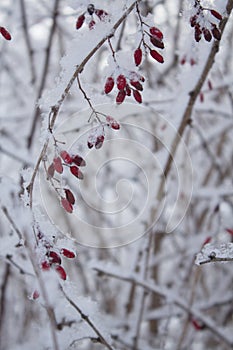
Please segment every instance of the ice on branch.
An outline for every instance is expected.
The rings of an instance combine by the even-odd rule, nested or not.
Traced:
[[[200,265],[207,263],[214,262],[228,262],[232,261],[233,263],[233,243],[228,243],[224,244],[219,245],[221,246],[216,246],[212,244],[207,244],[202,248],[201,252],[197,254],[195,262],[195,264]]]

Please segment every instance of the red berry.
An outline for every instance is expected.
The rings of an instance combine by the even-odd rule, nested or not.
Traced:
[[[123,103],[124,100],[126,95],[126,91],[124,90],[120,90],[117,95],[116,98],[116,103],[119,104]]]
[[[61,174],[63,172],[63,168],[62,164],[61,159],[60,157],[57,157],[53,159],[53,163],[55,171],[56,171]]]
[[[72,162],[74,163],[78,166],[86,166],[86,162],[85,161],[81,156],[77,155],[76,155],[72,157]]]
[[[194,27],[197,23],[197,15],[195,15],[190,18],[190,23],[191,27]]]
[[[210,11],[213,16],[220,20],[222,20],[222,15],[218,12],[216,10],[212,10]]]
[[[196,64],[197,63],[192,57],[190,60],[190,65],[192,66]]]
[[[3,27],[0,27],[0,32],[5,39],[7,40],[11,40],[11,36],[9,32]]]
[[[84,178],[83,174],[80,169],[76,166],[71,166],[70,169],[71,173],[79,179],[83,179]]]
[[[138,103],[142,103],[142,98],[140,92],[137,90],[133,90],[133,95],[135,99]]]
[[[65,271],[63,267],[59,265],[57,265],[56,264],[55,269],[61,279],[66,280],[67,276]]]
[[[210,42],[212,38],[211,32],[206,28],[204,28],[203,31],[204,37],[206,41]]]
[[[96,8],[95,13],[99,18],[100,20],[104,20],[107,15],[108,17],[108,13],[105,11],[101,9],[97,9]]]
[[[138,90],[141,91],[143,91],[143,87],[141,83],[139,81],[135,81],[131,80],[130,83],[130,84]]]
[[[209,80],[208,81],[208,86],[209,90],[212,90],[213,88],[212,82]]]
[[[209,243],[210,243],[210,242],[212,239],[213,238],[209,236],[204,240],[203,245],[203,246]]]
[[[68,189],[64,189],[66,197],[66,198],[71,205],[74,205],[75,203],[75,198],[72,192]]]
[[[217,25],[212,24],[212,28],[211,31],[213,35],[216,40],[220,40],[221,38],[221,34],[220,30],[215,26]]]
[[[204,101],[204,96],[203,92],[200,92],[199,98],[200,96],[200,102],[203,103]]]
[[[38,299],[40,295],[38,291],[36,290],[35,290],[32,295],[32,299],[34,300]]]
[[[194,327],[197,331],[203,330],[205,327],[206,326],[202,323],[203,322],[196,319],[192,319],[192,323]]]
[[[180,64],[183,65],[186,63],[186,56],[185,56],[181,59]]]
[[[49,254],[49,260],[51,264],[59,264],[60,266],[61,262],[61,259],[59,255],[54,251],[50,251]]]
[[[114,86],[114,79],[112,77],[108,77],[105,84],[105,88],[104,89],[106,94],[110,93],[112,90]]]
[[[52,164],[49,165],[51,166],[49,166],[47,171],[50,178],[51,176],[51,179],[54,175],[55,170],[53,162]]]
[[[76,29],[77,29],[81,28],[84,22],[85,18],[84,14],[83,14],[77,18],[76,25]]]
[[[104,140],[104,135],[100,135],[99,137],[98,135],[96,142],[95,143],[95,147],[96,149],[100,149],[102,147]]]
[[[60,152],[60,155],[64,162],[68,164],[71,164],[72,162],[72,158],[67,151],[64,150]]]
[[[113,118],[109,116],[107,116],[106,119],[107,122],[111,128],[116,130],[120,129],[120,124]]]
[[[226,229],[226,230],[229,234],[233,236],[233,229],[227,228]]]
[[[135,64],[136,66],[140,65],[140,64],[142,60],[142,52],[141,48],[137,48],[134,53],[134,58]]]
[[[72,251],[69,250],[65,248],[62,248],[61,250],[61,254],[65,256],[67,258],[71,258],[69,259],[75,258],[76,254]]]
[[[65,198],[62,198],[61,201],[61,203],[63,207],[66,211],[66,212],[71,213],[73,212],[73,207],[71,203]]]
[[[41,264],[41,269],[45,271],[51,270],[50,269],[50,265],[48,261],[43,261]]]
[[[152,57],[153,58],[160,63],[163,63],[164,61],[163,57],[155,50],[150,50],[150,54]]]
[[[164,49],[164,44],[160,39],[159,41],[156,37],[152,36],[150,38],[151,43],[156,47],[161,48],[159,49]]]
[[[92,19],[89,23],[89,28],[90,30],[94,29],[96,22],[93,20]]]
[[[195,34],[194,32],[195,41],[198,42],[202,39],[201,38],[202,31],[199,25],[196,25],[195,28]]]
[[[125,91],[127,96],[131,96],[131,89],[128,84],[126,84]]]
[[[162,40],[163,38],[163,33],[156,27],[151,27],[150,30],[150,34],[155,37],[159,40]]]
[[[124,75],[119,75],[117,78],[117,87],[119,90],[123,90],[125,88],[126,84],[126,79]]]

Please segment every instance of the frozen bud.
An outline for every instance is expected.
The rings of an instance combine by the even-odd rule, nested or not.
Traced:
[[[49,254],[49,260],[51,264],[59,264],[60,266],[61,262],[61,259],[59,255],[54,251],[50,251]]]
[[[142,103],[142,97],[139,91],[135,90],[133,90],[133,95],[135,99],[138,103]]]
[[[87,8],[87,10],[89,14],[89,15],[93,15],[93,14],[95,10],[95,8],[93,4],[89,4]]]
[[[0,27],[0,32],[3,37],[7,40],[11,40],[11,36],[9,32],[3,27]]]
[[[131,80],[130,83],[130,84],[138,90],[141,91],[143,91],[143,87],[141,83],[139,81],[135,81]]]
[[[108,17],[108,13],[105,11],[101,9],[97,9],[96,8],[95,13],[99,18],[102,22],[104,20],[107,15]]]
[[[70,168],[70,172],[76,177],[79,179],[83,179],[84,178],[83,174],[80,169],[76,166],[71,166]]]
[[[55,271],[57,272],[59,276],[62,280],[66,280],[67,276],[65,271],[63,267],[59,265],[56,265],[55,267]]]
[[[126,91],[124,90],[120,90],[117,95],[116,98],[116,103],[119,104],[123,103],[124,100],[126,95]]]
[[[110,93],[112,90],[114,86],[114,79],[112,77],[108,77],[106,81],[104,90],[106,94]]]
[[[134,57],[135,65],[137,66],[141,64],[142,58],[142,52],[141,48],[137,48],[134,52]]]
[[[56,157],[53,159],[53,163],[55,171],[56,171],[61,174],[63,172],[63,168],[61,159],[60,157]]]
[[[78,166],[86,166],[86,162],[85,161],[81,156],[77,155],[76,155],[72,157],[72,162],[74,163]]]
[[[102,147],[104,140],[104,135],[100,135],[99,137],[98,135],[96,142],[95,143],[95,147],[96,149],[100,149]]]
[[[71,203],[65,198],[62,198],[61,200],[61,204],[63,208],[64,208],[66,212],[71,213],[73,212],[73,207]]]
[[[203,28],[203,34],[206,41],[210,42],[212,38],[211,32],[206,28]]]
[[[215,10],[210,10],[211,14],[219,20],[222,20],[222,15],[218,12]]]
[[[164,61],[163,56],[159,54],[156,50],[150,50],[150,53],[151,57],[160,63],[163,63]]]
[[[61,250],[61,254],[65,256],[66,258],[70,258],[71,259],[76,257],[76,254],[72,251],[69,250],[65,248],[62,248]]]
[[[93,20],[92,19],[89,23],[89,25],[88,25],[90,30],[94,29],[96,22]]]
[[[67,189],[64,189],[65,194],[66,198],[71,205],[74,205],[75,203],[75,198],[73,194],[70,190],[66,188]]]
[[[150,38],[151,43],[156,47],[161,48],[159,49],[164,49],[164,44],[160,39],[159,41],[156,37],[152,36]]]
[[[51,176],[51,179],[54,175],[55,170],[54,165],[53,163],[49,165],[51,166],[48,167],[48,171],[47,171],[50,178]]]
[[[80,15],[77,19],[76,24],[76,29],[77,29],[81,28],[84,22],[85,18],[84,14]]]
[[[64,150],[60,152],[60,155],[64,162],[68,164],[71,164],[72,162],[72,158],[67,151]]]
[[[163,38],[163,33],[156,27],[151,27],[150,30],[150,34],[155,37],[159,40],[162,40]]]
[[[121,76],[120,74],[117,78],[117,87],[119,90],[123,90],[125,88],[126,84],[126,80],[125,76],[121,74]]]

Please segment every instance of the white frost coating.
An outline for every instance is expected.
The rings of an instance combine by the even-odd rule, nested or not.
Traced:
[[[215,261],[228,261],[233,260],[233,243],[229,243],[225,244],[221,244],[219,247],[212,244],[207,244],[202,248],[201,252],[197,254],[195,262],[195,264],[200,265],[208,262]]]

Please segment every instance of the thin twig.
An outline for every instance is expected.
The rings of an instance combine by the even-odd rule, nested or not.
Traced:
[[[79,314],[84,321],[91,327],[98,337],[99,340],[100,338],[100,342],[104,345],[110,350],[114,350],[114,349],[109,343],[99,330],[90,319],[88,315],[84,314],[82,310],[80,308],[66,293],[62,287],[61,288],[62,292],[65,297],[70,304]]]
[[[31,71],[31,82],[34,86],[36,79],[36,74],[34,58],[34,51],[31,44],[31,41],[28,28],[28,24],[26,12],[25,7],[25,2],[24,0],[20,0],[20,5],[22,16],[23,27],[25,38],[27,48],[28,52],[29,59]]]
[[[37,96],[36,101],[40,98],[44,89],[48,73],[49,64],[52,45],[52,43],[54,36],[56,28],[57,23],[58,11],[59,0],[55,0],[55,2],[53,12],[53,16],[52,21],[53,19],[52,27],[51,27],[47,45],[46,50],[45,60],[40,84]],[[40,115],[40,109],[38,105],[37,104],[32,121],[32,123],[30,133],[28,139],[28,149],[30,149],[32,145],[33,140],[36,128],[36,125]]]

